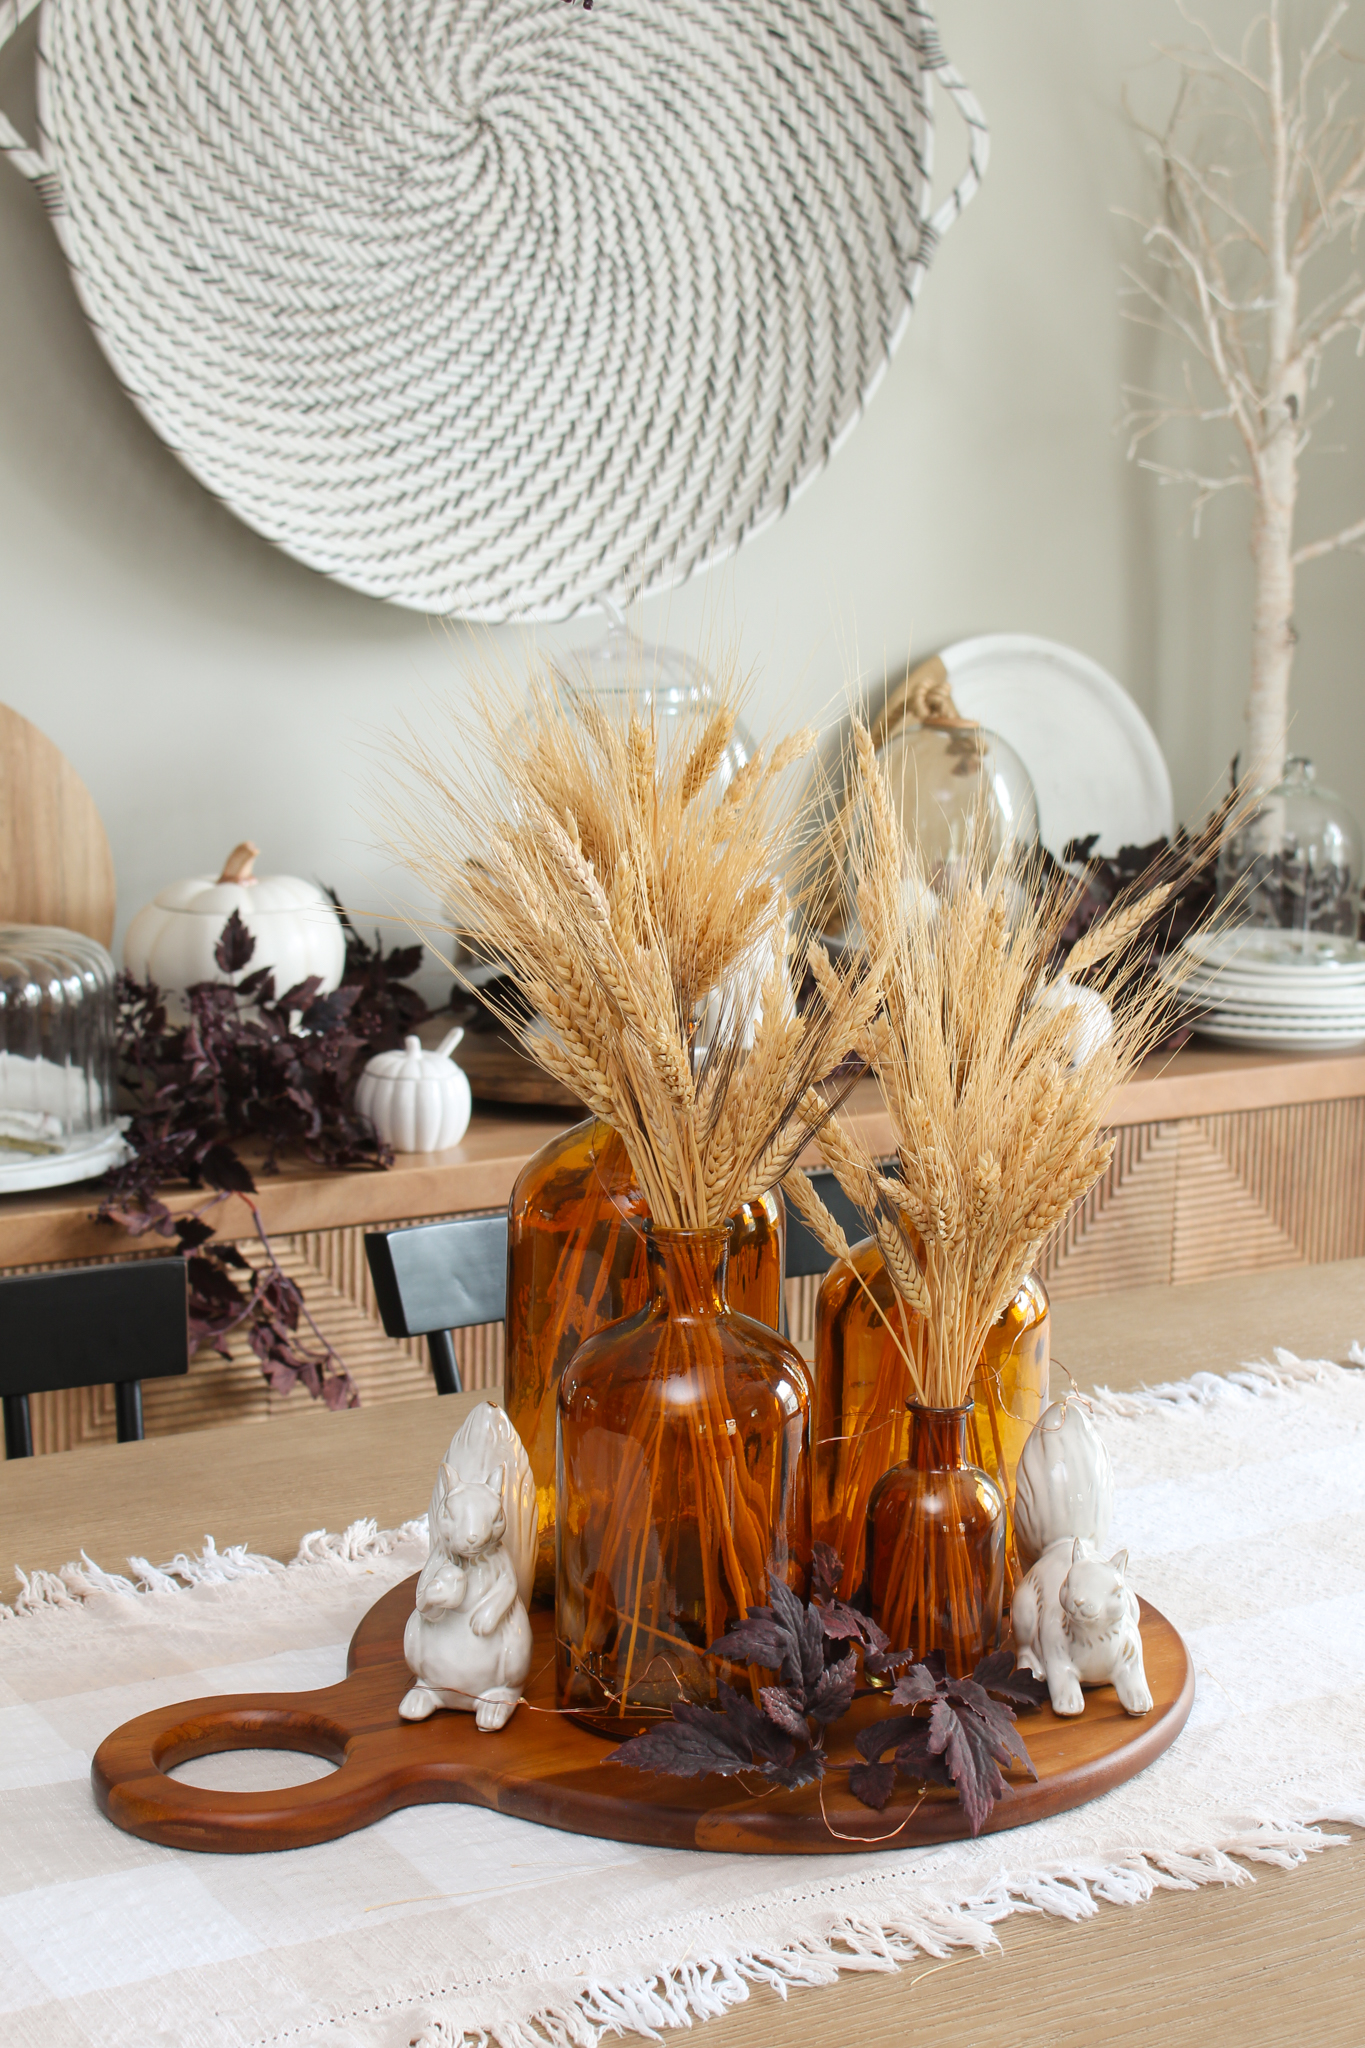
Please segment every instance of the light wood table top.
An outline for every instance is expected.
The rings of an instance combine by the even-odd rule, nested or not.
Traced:
[[[1106,1908],[1081,1926],[1019,1914],[1000,1925],[1001,1952],[936,1964],[930,1957],[893,1975],[847,1975],[836,1987],[778,1998],[756,1989],[746,2005],[705,2026],[704,2048],[814,2048],[854,2039],[864,2048],[895,2048],[922,2040],[946,2048],[1110,2048],[1296,2048],[1361,2048],[1365,2040],[1365,1844],[1356,1839],[1288,1874],[1258,1868],[1254,1886],[1159,1895],[1145,1908]],[[288,1559],[305,1533],[371,1515],[385,1527],[423,1511],[435,1459],[476,1395],[428,1399],[333,1415],[311,1406],[279,1419],[124,1446],[91,1448],[0,1466],[0,1593],[13,1597],[13,1564],[53,1569],[82,1550],[115,1571],[131,1552],[162,1560],[205,1536]],[[1054,1350],[1081,1384],[1128,1388],[1201,1370],[1226,1371],[1282,1345],[1301,1355],[1344,1359],[1351,1340],[1365,1338],[1365,1259],[1181,1288],[1153,1288],[1054,1306]]]
[[[279,1174],[258,1179],[259,1213],[268,1232],[282,1234],[389,1223],[504,1206],[525,1163],[573,1120],[556,1110],[479,1108],[461,1144],[441,1153],[399,1155],[389,1171],[327,1169],[292,1160]],[[1114,1127],[1365,1096],[1365,1053],[1279,1054],[1194,1044],[1172,1055],[1153,1055],[1116,1095],[1108,1119]],[[0,1196],[0,1269],[130,1254],[130,1241],[115,1229],[92,1221],[100,1195],[96,1185]],[[878,1089],[870,1081],[853,1089],[847,1110],[875,1152],[887,1154],[895,1145]],[[251,1238],[255,1227],[245,1203],[231,1197],[211,1213],[220,1237]],[[201,1208],[208,1191],[170,1188],[163,1195],[174,1213]],[[812,1145],[802,1163],[820,1163]],[[140,1248],[164,1250],[162,1243],[143,1241]]]

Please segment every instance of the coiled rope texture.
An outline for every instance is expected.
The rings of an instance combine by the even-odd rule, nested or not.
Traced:
[[[725,555],[779,514],[848,433],[897,344],[936,240],[972,194],[985,163],[987,135],[974,101],[941,56],[931,16],[902,0],[599,0],[590,13],[556,0],[43,0],[37,148],[0,121],[0,144],[44,192],[88,314],[117,374],[163,439],[242,518],[302,561],[361,590],[411,607],[477,619],[556,618],[670,583]],[[968,123],[969,167],[954,194],[929,214],[934,70]],[[2,0],[1,43],[36,0]]]

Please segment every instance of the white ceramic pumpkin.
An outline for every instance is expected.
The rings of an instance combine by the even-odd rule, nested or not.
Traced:
[[[150,981],[175,998],[198,982],[240,980],[242,975],[225,975],[213,957],[224,927],[235,910],[255,940],[255,953],[242,974],[272,968],[278,995],[316,974],[324,994],[340,986],[345,966],[345,932],[333,905],[316,884],[291,876],[255,876],[251,870],[259,849],[245,841],[231,852],[219,877],[200,876],[167,886],[133,918],[124,941],[124,969],[138,981]]]
[[[369,1061],[357,1085],[356,1108],[371,1121],[379,1137],[401,1153],[442,1151],[460,1142],[469,1124],[472,1106],[469,1080],[449,1056],[464,1036],[460,1027],[451,1030],[433,1052],[424,1050],[417,1035],[407,1037],[402,1050],[379,1054]]]

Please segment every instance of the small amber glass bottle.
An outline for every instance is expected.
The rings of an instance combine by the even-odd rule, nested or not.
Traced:
[[[966,1432],[970,1406],[953,1409],[911,1408],[908,1456],[874,1486],[868,1510],[868,1573],[873,1617],[890,1637],[893,1649],[910,1648],[920,1660],[933,1648],[942,1649],[950,1674],[964,1677],[999,1644],[1005,1575],[1006,1508],[1002,1490],[988,1474],[967,1462]]]
[[[813,1440],[813,1534],[845,1560],[841,1594],[851,1599],[865,1579],[867,1505],[879,1477],[908,1456],[911,1387],[900,1349],[886,1323],[889,1318],[907,1350],[917,1343],[921,1318],[896,1297],[874,1238],[852,1247],[852,1263],[837,1260],[823,1280],[816,1305]],[[1041,1279],[1031,1273],[987,1338],[977,1375],[966,1443],[972,1462],[1000,1480],[1012,1502],[1015,1471],[1025,1438],[1048,1401],[1049,1304]]]
[[[534,1600],[543,1606],[554,1599],[554,1507],[556,1398],[562,1373],[582,1343],[608,1324],[640,1309],[650,1296],[643,1233],[648,1211],[621,1140],[608,1124],[590,1119],[560,1134],[531,1158],[518,1177],[510,1200],[504,1386],[505,1408],[529,1455],[537,1490],[539,1536]],[[781,1194],[775,1191],[738,1211],[731,1249],[731,1301],[737,1309],[777,1328],[780,1310],[785,1214]]]
[[[705,1653],[753,1605],[766,1603],[770,1570],[803,1592],[810,1562],[809,1385],[801,1356],[774,1331],[727,1306],[727,1228],[695,1232],[648,1230],[649,1303],[642,1311],[601,1331],[581,1348],[560,1382],[558,1423],[556,1629],[558,1704],[600,1732],[624,1738],[668,1714],[679,1699],[712,1702],[719,1679],[748,1688],[748,1675]]]

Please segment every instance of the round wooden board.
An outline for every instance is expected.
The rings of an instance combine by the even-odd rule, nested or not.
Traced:
[[[103,1742],[91,1768],[96,1799],[111,1821],[135,1835],[162,1845],[216,1852],[289,1849],[344,1835],[408,1804],[447,1801],[470,1803],[573,1832],[650,1845],[763,1854],[851,1854],[877,1845],[905,1849],[962,1837],[969,1832],[954,1794],[936,1790],[923,1797],[905,1828],[886,1839],[915,1805],[917,1795],[900,1789],[880,1816],[853,1801],[832,1767],[821,1804],[816,1788],[756,1798],[733,1779],[675,1780],[606,1763],[610,1744],[554,1711],[552,1616],[534,1614],[535,1656],[523,1703],[502,1732],[481,1734],[468,1714],[442,1713],[417,1724],[401,1722],[396,1709],[411,1680],[402,1656],[402,1630],[413,1607],[415,1579],[408,1579],[375,1603],[352,1639],[347,1680],[313,1694],[229,1696],[173,1705],[130,1721]],[[1136,1774],[1171,1745],[1188,1716],[1194,1695],[1193,1669],[1179,1633],[1144,1601],[1141,1632],[1154,1709],[1140,1720],[1126,1715],[1109,1687],[1088,1692],[1084,1716],[1063,1720],[1046,1708],[1019,1721],[1038,1779],[1016,1776],[987,1823],[987,1832],[1015,1827],[1085,1803]],[[164,1775],[179,1762],[230,1749],[294,1748],[340,1764],[329,1777],[268,1793],[232,1793],[193,1787]],[[871,1698],[859,1701],[832,1733],[831,1754],[842,1760],[860,1726],[886,1709]]]
[[[113,934],[116,897],[113,864],[107,835],[88,788],[57,746],[35,725],[7,706],[0,705],[0,921],[58,927],[80,932],[108,948]]]

